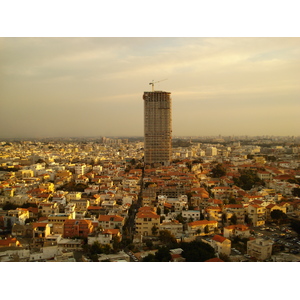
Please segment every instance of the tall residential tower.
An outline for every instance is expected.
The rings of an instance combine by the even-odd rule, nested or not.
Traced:
[[[144,100],[144,160],[145,164],[151,164],[160,163],[164,165],[169,165],[172,157],[172,125],[171,112],[172,108],[171,105],[171,93],[162,91],[153,91],[151,92],[144,92],[143,98]]]

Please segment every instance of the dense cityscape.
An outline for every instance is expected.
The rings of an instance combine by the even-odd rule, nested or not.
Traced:
[[[300,137],[250,136],[228,136],[200,137],[173,137],[170,165],[144,163],[144,137],[115,137],[20,139],[2,140],[0,144],[0,206],[0,228],[1,232],[0,249],[1,262],[17,261],[30,262],[36,261],[85,262],[120,261],[135,262],[168,261],[174,262],[205,261],[245,262],[264,261],[274,262],[299,261],[300,257],[300,156]]]
[[[300,262],[300,137],[297,131],[299,124],[299,67],[299,38],[194,38],[0,38],[3,53],[1,78],[0,157],[0,262],[233,262],[254,262]],[[157,79],[150,81],[149,74]]]

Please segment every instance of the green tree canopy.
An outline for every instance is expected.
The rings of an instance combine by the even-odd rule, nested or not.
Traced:
[[[276,222],[280,222],[280,220],[285,219],[287,218],[286,214],[282,211],[278,209],[276,209],[270,212],[272,213],[270,214],[272,219],[278,221]]]
[[[291,220],[291,226],[293,230],[297,232],[298,235],[300,235],[300,220]]]
[[[208,244],[204,242],[200,241],[193,241],[189,243],[185,242],[183,242],[179,243],[179,247],[183,249],[182,255],[186,260],[186,262],[203,262],[211,258],[215,257],[215,250]]]
[[[167,245],[176,245],[177,243],[175,236],[171,234],[171,232],[167,230],[160,230],[159,233],[159,240],[163,243]]]
[[[150,254],[143,258],[143,262],[168,262],[171,260],[171,256],[169,247],[163,246],[164,247],[160,247],[155,254]]]
[[[234,184],[241,188],[245,190],[249,190],[253,188],[256,185],[265,185],[264,181],[259,179],[255,171],[251,170],[247,170],[243,171],[240,171],[241,175],[240,177],[236,177],[232,180],[234,180]]]
[[[237,223],[237,217],[234,213],[230,219],[231,223],[234,225],[238,224]]]
[[[212,174],[212,177],[217,178],[219,178],[226,175],[226,171],[224,167],[223,168],[222,164],[218,164],[211,170]]]

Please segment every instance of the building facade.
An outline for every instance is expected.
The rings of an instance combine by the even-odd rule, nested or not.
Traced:
[[[273,242],[267,240],[259,239],[254,239],[247,242],[247,254],[255,258],[260,261],[263,261],[270,258],[272,254],[272,248]]]
[[[172,157],[172,121],[171,117],[172,107],[170,92],[158,91],[154,91],[150,92],[144,92],[143,98],[144,100],[144,152],[145,150],[144,158],[145,164],[151,164],[160,163],[164,165],[169,165]]]

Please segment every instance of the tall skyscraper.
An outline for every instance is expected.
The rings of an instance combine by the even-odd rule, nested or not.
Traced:
[[[171,102],[171,93],[163,91],[154,91],[150,92],[144,92],[143,98],[144,100],[144,160],[145,164],[160,163],[164,165],[169,165],[172,157],[172,124],[171,113],[172,109]]]

